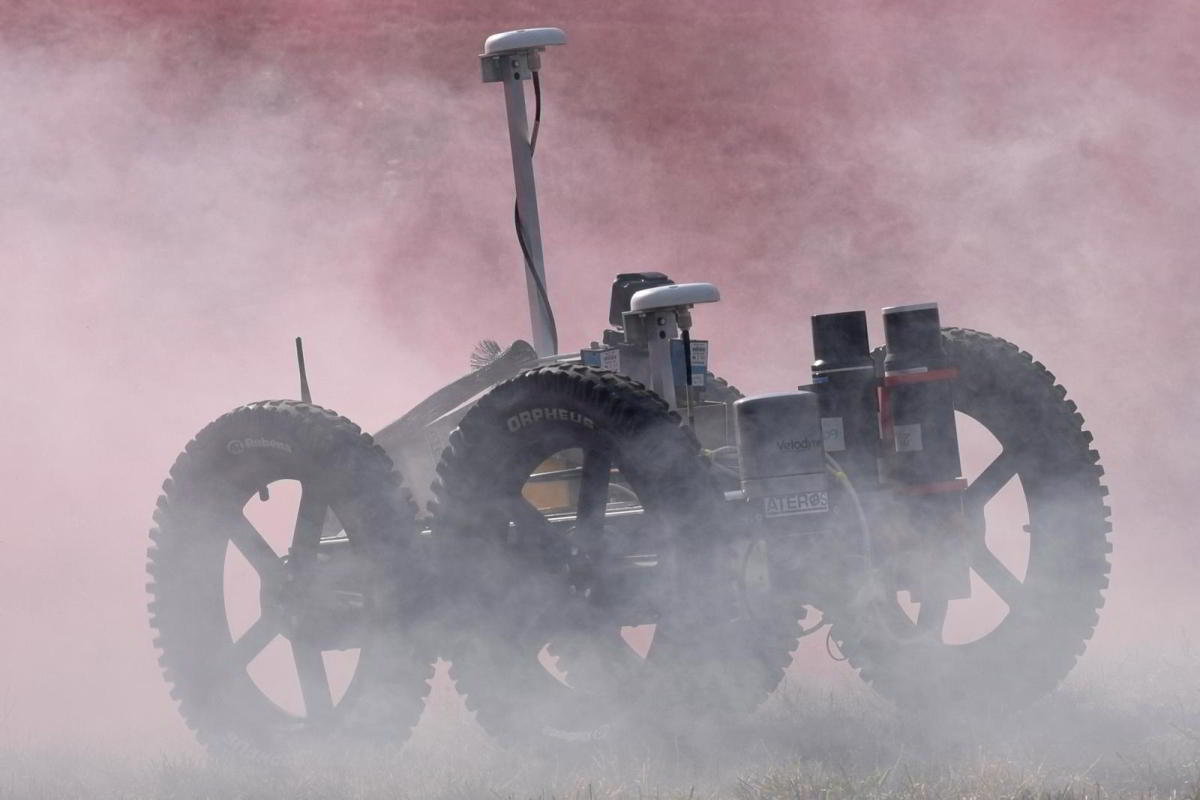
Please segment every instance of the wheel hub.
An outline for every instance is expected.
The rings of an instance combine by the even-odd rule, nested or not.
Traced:
[[[317,552],[314,563],[300,563],[291,555],[282,558],[285,569],[282,581],[270,583],[264,581],[260,593],[260,602],[263,614],[271,616],[277,621],[281,635],[292,641],[302,641],[319,644],[324,649],[346,649],[360,645],[366,617],[367,599],[361,575],[350,558],[325,552]]]

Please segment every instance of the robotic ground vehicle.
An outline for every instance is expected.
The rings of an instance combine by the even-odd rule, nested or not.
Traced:
[[[1073,666],[1095,627],[1107,584],[1110,524],[1099,459],[1075,405],[1049,371],[1016,346],[983,332],[942,326],[936,303],[884,309],[884,346],[871,348],[863,310],[812,316],[815,358],[805,387],[747,398],[708,369],[708,342],[693,338],[693,311],[720,298],[712,283],[677,283],[658,272],[620,273],[613,284],[608,330],[582,350],[560,351],[546,285],[532,162],[541,110],[540,69],[544,48],[566,43],[560,29],[540,28],[494,34],[481,55],[483,79],[504,86],[516,186],[515,225],[526,269],[533,343],[482,344],[468,372],[374,435],[311,401],[298,339],[301,399],[256,402],[236,408],[205,427],[178,457],[158,503],[149,551],[149,609],[164,674],[186,720],[208,746],[266,750],[308,743],[402,741],[420,714],[435,658],[448,658],[456,684],[486,730],[507,741],[589,742],[622,728],[665,732],[726,722],[749,712],[779,683],[800,637],[819,631],[881,694],[903,707],[991,713],[1025,704],[1050,690]],[[993,592],[1003,608],[997,624],[969,642],[951,641],[945,623],[955,603],[982,592]],[[270,646],[281,649],[295,676],[301,702],[288,709],[255,674],[255,661]],[[966,426],[982,434],[992,449],[976,477],[964,479],[959,434]],[[1027,547],[1024,570],[1008,566],[990,546],[996,525],[1013,526]],[[238,563],[255,601],[244,622],[233,625],[231,589]],[[1017,494],[1020,518],[998,518],[989,511],[1002,490]],[[333,688],[331,663],[343,654],[344,687]],[[529,81],[537,103],[531,133],[525,99]],[[272,542],[261,519],[283,527]]]

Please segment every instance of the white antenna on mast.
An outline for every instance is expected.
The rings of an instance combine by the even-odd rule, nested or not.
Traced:
[[[548,46],[566,44],[566,35],[561,29],[545,27],[516,30],[490,35],[484,43],[484,51],[480,56],[483,82],[503,82],[516,190],[516,227],[526,264],[526,276],[534,349],[541,358],[556,355],[557,335],[547,290],[532,160],[537,128],[535,119],[534,138],[530,137],[523,81],[533,79],[540,113],[540,86],[538,82],[541,52]]]

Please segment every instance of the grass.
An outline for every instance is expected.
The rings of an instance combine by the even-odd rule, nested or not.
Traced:
[[[0,750],[0,798],[40,799],[301,800],[311,798],[464,800],[468,798],[586,800],[617,798],[733,798],[737,800],[837,800],[844,798],[1001,798],[1038,799],[1164,798],[1200,800],[1200,668],[1191,657],[1157,662],[1153,669],[1117,665],[1079,673],[1050,698],[1003,721],[988,725],[902,717],[863,686],[816,690],[795,679],[781,688],[753,721],[704,753],[685,753],[668,746],[651,757],[613,743],[568,755],[507,751],[483,735],[471,720],[453,712],[425,720],[405,750],[389,755],[362,753],[336,764],[306,756],[253,764],[221,762],[196,755],[105,755],[94,749]]]

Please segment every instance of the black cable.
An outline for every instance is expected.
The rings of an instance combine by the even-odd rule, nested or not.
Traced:
[[[542,105],[539,72],[532,72],[532,78],[535,100],[535,113],[531,137],[531,157],[535,150],[540,126]]]
[[[523,254],[528,274],[532,277],[540,300],[547,313],[549,319],[552,347],[556,355],[558,351],[558,344],[555,318],[548,297],[544,283],[534,267],[529,249],[524,236],[523,227],[518,209],[514,206],[514,220],[519,244]]]
[[[514,223],[519,244],[523,254],[527,271],[535,285],[539,299],[549,318],[553,352],[557,355],[558,345],[556,323],[545,286],[543,281],[535,269],[525,236],[523,224],[519,212],[519,207],[515,201],[514,206]],[[530,142],[531,152],[531,159],[535,150],[541,121],[541,94],[539,73],[535,71],[532,75],[535,99],[535,113]]]

